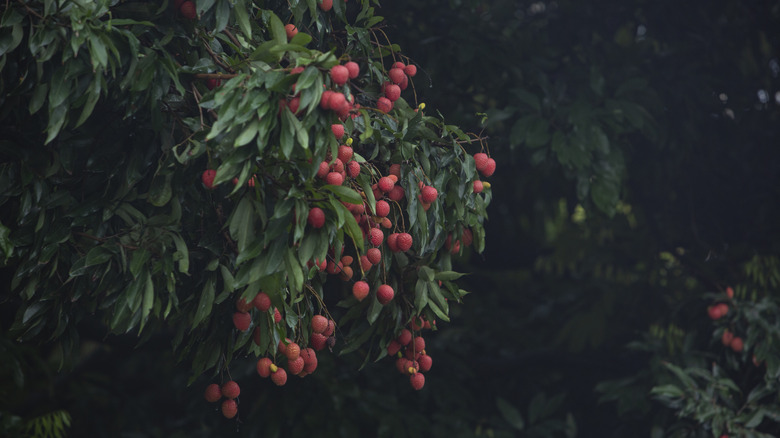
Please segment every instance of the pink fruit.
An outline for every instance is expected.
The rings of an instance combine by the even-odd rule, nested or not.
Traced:
[[[381,200],[380,200],[376,202],[375,211],[377,216],[381,217],[385,217],[389,214],[390,210],[390,206],[387,201]]]
[[[359,176],[360,172],[360,166],[358,162],[353,160],[347,163],[347,168],[346,170],[348,175],[352,178],[356,178]]]
[[[249,313],[241,312],[235,312],[232,319],[235,327],[240,331],[244,331],[248,330],[251,324],[251,316]]]
[[[390,84],[385,88],[384,93],[387,98],[391,101],[394,102],[399,99],[401,94],[401,90],[399,86],[395,84]]]
[[[340,173],[336,172],[331,172],[327,174],[326,179],[327,184],[339,186],[343,184],[344,180],[344,176]]]
[[[399,343],[403,346],[407,345],[411,342],[412,338],[412,333],[407,329],[402,329],[397,339]]]
[[[397,340],[391,340],[389,344],[387,346],[387,352],[389,356],[393,356],[397,354],[401,347],[400,342],[399,344]]]
[[[333,0],[322,0],[322,1],[319,6],[321,10],[327,12],[332,9],[333,5]]]
[[[222,396],[221,390],[219,385],[215,383],[211,383],[213,384],[208,385],[206,389],[204,394],[204,398],[209,402],[215,402],[219,401]]]
[[[292,39],[298,32],[298,30],[294,24],[290,23],[286,25],[285,24],[285,29],[288,40]]]
[[[344,65],[347,69],[349,73],[349,77],[350,79],[354,79],[358,77],[360,69],[359,65],[356,62],[350,61]]]
[[[327,318],[321,315],[315,315],[311,321],[312,333],[322,333],[326,330],[328,326],[328,322]]]
[[[272,373],[271,376],[271,380],[278,386],[282,386],[286,383],[287,379],[287,375],[286,371],[282,368],[278,368],[277,371]]]
[[[377,109],[381,112],[385,113],[389,113],[393,108],[393,102],[387,98],[385,97],[380,97],[377,101]]]
[[[338,159],[345,163],[349,162],[352,159],[353,155],[353,148],[349,146],[345,145],[341,145],[338,149]]]
[[[382,257],[380,248],[370,248],[367,252],[367,256],[372,265],[376,265],[376,264],[380,263]]]
[[[326,110],[331,109],[330,104],[330,99],[334,92],[330,90],[327,90],[322,93],[320,102],[320,106],[321,108]]]
[[[328,101],[328,105],[330,109],[337,112],[341,110],[345,107],[349,108],[349,103],[347,102],[344,94],[336,92],[333,92],[329,97]]]
[[[318,364],[318,360],[314,349],[310,348],[307,348],[301,351],[301,358],[303,358],[304,364],[304,371],[309,374],[313,373],[316,369]]]
[[[369,240],[372,245],[376,247],[381,245],[384,237],[383,233],[380,229],[374,228],[372,228],[369,233]]]
[[[366,298],[369,292],[369,286],[367,282],[363,281],[358,281],[353,285],[352,292],[354,297],[359,301],[361,301]]]
[[[409,250],[412,246],[413,240],[411,235],[407,233],[399,233],[396,241],[396,245],[401,252],[405,252]]]
[[[269,377],[271,373],[270,368],[272,362],[270,358],[264,357],[259,359],[257,363],[256,368],[258,375],[264,378]]]
[[[312,346],[316,351],[320,351],[325,348],[327,340],[327,336],[318,333],[314,333],[310,338],[310,342]]]
[[[475,165],[476,169],[480,172],[484,171],[487,165],[488,158],[487,154],[483,153],[476,153],[478,154],[474,154],[473,159],[474,157]]]
[[[402,200],[405,196],[403,188],[399,185],[395,185],[387,194],[388,198],[392,200],[397,202]]]
[[[389,77],[392,82],[397,85],[401,84],[406,76],[405,71],[401,68],[391,68],[388,74]]]
[[[240,394],[240,387],[236,382],[231,380],[223,384],[221,388],[221,393],[224,397],[229,399],[233,399],[237,398]]]
[[[389,303],[393,299],[394,295],[394,291],[392,287],[388,285],[384,284],[378,287],[377,294],[377,298],[381,305],[385,305]]]
[[[434,202],[437,198],[438,194],[437,190],[431,186],[424,186],[421,191],[422,201],[425,203],[430,203]]]
[[[197,17],[196,8],[193,2],[189,1],[185,1],[180,4],[179,10],[183,17],[189,19],[194,19]]]
[[[388,236],[387,240],[387,244],[389,248],[392,252],[399,252],[399,250],[397,242],[399,234],[400,233],[392,233]]]
[[[308,217],[308,222],[312,227],[316,229],[320,228],[324,226],[325,220],[325,215],[322,209],[318,207],[314,207],[309,210]]]
[[[288,370],[292,375],[296,375],[300,373],[304,370],[305,362],[302,357],[298,356],[295,360],[288,361]]]
[[[234,418],[237,414],[237,404],[235,400],[229,399],[231,400],[224,400],[221,406],[221,411],[224,417],[230,419]]]
[[[330,72],[331,80],[338,85],[344,85],[347,81],[349,77],[349,71],[346,66],[340,65],[336,65],[331,68]]]
[[[410,383],[412,387],[416,390],[421,390],[423,387],[425,383],[425,378],[423,374],[421,373],[415,373],[411,375],[410,376]]]
[[[395,185],[394,181],[389,177],[381,177],[378,182],[377,186],[382,192],[386,193],[391,191]]]
[[[475,180],[473,183],[473,192],[476,193],[481,193],[483,190],[483,185],[482,181],[478,180]]]
[[[253,300],[253,304],[256,308],[262,312],[268,311],[271,306],[271,301],[269,296],[265,292],[260,292]]]
[[[216,170],[208,169],[203,172],[201,178],[204,185],[207,189],[211,189],[215,186],[212,185],[216,175]]]
[[[495,172],[496,168],[496,163],[494,159],[490,158],[488,158],[487,163],[483,171],[481,172],[484,176],[489,177]]]
[[[416,75],[417,71],[417,67],[414,65],[410,64],[410,65],[405,66],[404,71],[406,75],[410,77],[414,77]]]
[[[420,367],[420,371],[422,372],[426,372],[430,370],[432,366],[432,357],[426,354],[422,354],[419,358],[418,360]]]
[[[331,129],[333,133],[337,139],[341,139],[343,137],[345,133],[345,129],[343,124],[337,123],[339,124],[333,124],[331,125]]]

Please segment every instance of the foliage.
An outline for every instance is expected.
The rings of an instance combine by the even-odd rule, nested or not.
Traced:
[[[467,293],[456,285],[448,239],[473,238],[473,248],[480,253],[485,245],[483,223],[492,192],[473,193],[473,180],[479,179],[472,155],[485,146],[482,139],[425,112],[410,89],[387,111],[376,109],[392,62],[410,62],[381,33],[372,1],[335,2],[331,11],[312,0],[290,2],[198,1],[196,19],[187,19],[179,2],[56,1],[12,2],[2,15],[0,55],[2,102],[0,153],[0,247],[13,294],[5,297],[17,310],[7,335],[19,342],[56,344],[65,363],[76,357],[81,327],[97,320],[113,335],[136,334],[143,342],[165,333],[181,360],[192,361],[192,383],[202,374],[229,376],[234,358],[275,356],[285,337],[309,346],[311,318],[321,313],[337,319],[343,354],[361,348],[365,362],[386,356],[386,344],[415,318],[448,322],[449,305]],[[383,243],[381,264],[371,270],[358,261],[370,246],[366,234],[379,227],[377,179],[390,173],[390,164],[400,164],[398,182],[406,196],[391,203],[387,232],[408,232],[414,239],[410,252],[393,252]],[[331,125],[343,125],[360,171],[340,184],[316,178],[322,164],[342,167],[340,143]],[[230,320],[240,299],[250,302],[263,290],[274,305],[270,311],[251,310],[252,330],[238,331]],[[360,65],[360,74],[344,86],[327,74],[332,67],[352,60]],[[344,111],[328,111],[322,100],[326,90],[352,101]],[[349,293],[352,283],[362,278],[372,284],[370,299],[358,300]],[[380,283],[392,285],[396,297],[385,306],[374,296]],[[423,185],[438,188],[438,198],[429,204],[417,199]],[[314,206],[325,212],[325,226],[317,228],[306,219]],[[301,31],[289,38],[284,23],[294,24]],[[326,259],[333,276],[319,270]]]

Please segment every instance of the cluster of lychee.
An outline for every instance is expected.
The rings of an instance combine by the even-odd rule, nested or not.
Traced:
[[[421,336],[414,336],[412,332],[408,329],[404,328],[396,338],[390,341],[387,347],[388,356],[397,358],[395,360],[396,369],[402,374],[409,376],[409,380],[412,387],[416,390],[422,389],[425,383],[425,378],[423,374],[431,369],[432,365],[432,357],[427,354],[425,347],[425,339]],[[421,318],[417,317],[410,327],[414,330],[418,331],[424,328],[430,328],[431,324],[427,321]]]
[[[221,408],[222,414],[229,419],[235,417],[238,411],[237,399],[240,394],[240,386],[234,381],[231,380],[221,385],[221,386],[215,383],[209,384],[206,388],[204,396],[207,401],[213,403],[217,402],[224,397],[226,399],[222,401]]]
[[[412,64],[407,65],[400,61],[394,63],[388,73],[389,81],[384,82],[382,86],[382,92],[383,96],[378,98],[377,103],[377,109],[384,113],[388,113],[394,108],[394,102],[400,98],[401,92],[408,87],[410,78],[415,76],[417,72],[417,67]]]
[[[725,328],[721,336],[721,341],[724,346],[731,349],[735,352],[739,353],[743,351],[744,347],[744,342],[741,337],[737,336],[727,328]],[[708,316],[713,320],[718,320],[725,316],[729,311],[729,305],[724,302],[718,302],[707,307]],[[727,297],[729,300],[733,299],[734,291],[732,287],[727,287],[726,292]]]

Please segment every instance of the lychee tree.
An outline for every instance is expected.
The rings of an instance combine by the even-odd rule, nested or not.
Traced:
[[[371,1],[259,1],[91,2],[50,1],[10,2],[0,21],[1,112],[0,117],[0,246],[4,271],[12,274],[10,299],[18,309],[10,334],[23,343],[56,342],[67,353],[78,344],[78,323],[85,319],[99,319],[110,334],[136,333],[142,340],[161,330],[173,333],[173,348],[192,368],[192,381],[206,373],[222,386],[224,415],[237,415],[229,369],[233,358],[254,357],[260,374],[305,374],[316,369],[316,351],[328,346],[346,354],[360,348],[367,362],[390,353],[410,362],[403,368],[416,390],[425,382],[417,373],[431,367],[420,331],[448,320],[449,304],[460,302],[465,293],[455,282],[462,274],[453,271],[452,258],[465,251],[484,250],[484,224],[491,186],[480,179],[496,170],[484,139],[447,123],[415,98],[416,64],[385,38]],[[399,346],[398,338],[411,330],[418,341]],[[206,400],[222,400],[216,387],[208,387]]]

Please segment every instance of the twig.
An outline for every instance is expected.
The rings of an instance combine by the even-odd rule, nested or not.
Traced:
[[[218,56],[211,48],[205,39],[202,39],[203,44],[205,48],[215,62],[217,64],[220,66],[224,69],[231,72],[232,73],[234,73],[234,70],[229,66],[222,61]]]
[[[44,17],[37,12],[31,8],[22,0],[17,0],[17,2],[23,6],[29,13],[37,17],[42,20],[45,19]]]

